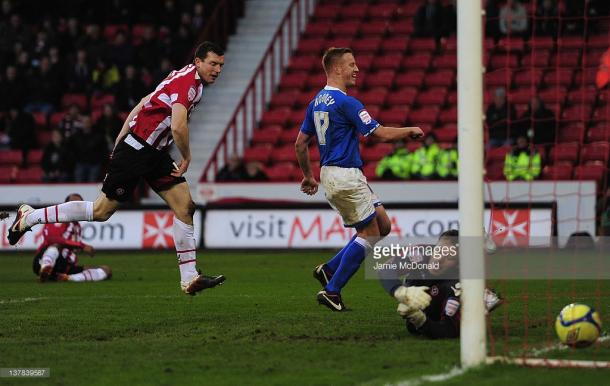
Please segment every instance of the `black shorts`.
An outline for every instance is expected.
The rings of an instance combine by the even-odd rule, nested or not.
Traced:
[[[49,280],[56,280],[58,273],[62,273],[70,275],[80,273],[84,270],[83,266],[79,266],[72,263],[67,260],[62,256],[59,256],[56,260],[55,265],[50,276],[49,275]],[[39,261],[46,249],[42,249],[39,253],[34,256],[32,269],[35,275],[39,276],[41,267]]]
[[[140,138],[129,132],[119,142],[115,148],[109,164],[108,171],[104,179],[102,190],[109,198],[122,202],[129,201],[142,177],[155,192],[167,190],[173,186],[186,181],[183,177],[177,177],[170,175],[174,168],[172,159],[168,153],[157,150]]]

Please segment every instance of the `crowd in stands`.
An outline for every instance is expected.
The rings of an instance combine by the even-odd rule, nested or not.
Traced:
[[[0,149],[22,150],[21,169],[32,165],[27,156],[35,149],[44,153],[40,159],[45,181],[72,181],[81,182],[100,181],[109,152],[128,112],[172,70],[183,66],[189,62],[191,53],[217,0],[121,0],[94,2],[83,0],[67,0],[59,2],[25,2],[13,0],[2,0],[0,7],[0,137]]]

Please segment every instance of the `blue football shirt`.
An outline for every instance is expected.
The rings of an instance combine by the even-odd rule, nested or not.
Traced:
[[[361,102],[334,87],[326,86],[315,97],[308,107],[305,118],[300,130],[305,134],[312,136],[316,134],[321,158],[320,162],[321,166],[336,166],[348,168],[361,168],[363,164],[359,152],[358,131],[365,136],[372,134],[379,125],[368,113]]]

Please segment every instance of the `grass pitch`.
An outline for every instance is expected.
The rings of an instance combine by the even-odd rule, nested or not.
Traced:
[[[110,254],[101,253],[94,259],[83,258],[83,264],[109,264],[115,272],[112,280],[99,283],[57,283],[39,284],[31,271],[31,256],[23,254],[0,254],[0,367],[43,367],[52,369],[48,379],[0,379],[1,385],[237,385],[352,385],[356,384],[377,385],[405,381],[420,385],[422,375],[446,373],[459,364],[458,340],[431,341],[408,335],[402,320],[395,313],[396,305],[375,280],[364,280],[361,271],[344,290],[344,299],[351,312],[334,313],[316,304],[315,295],[319,287],[311,276],[312,267],[328,258],[329,252],[204,252],[199,253],[200,266],[210,273],[224,273],[228,278],[224,285],[194,297],[184,296],[179,289],[179,276],[174,254],[163,252]],[[491,330],[496,340],[490,344],[496,354],[517,353],[527,340],[529,349],[554,344],[553,319],[562,306],[575,300],[591,304],[610,322],[609,283],[580,281],[567,284],[559,282],[495,283],[510,301],[493,314]],[[439,384],[464,385],[504,385],[526,378],[528,385],[599,384],[610,372],[601,370],[535,369],[495,365],[461,375]],[[551,352],[545,356],[610,360],[610,348],[603,343],[588,349]]]

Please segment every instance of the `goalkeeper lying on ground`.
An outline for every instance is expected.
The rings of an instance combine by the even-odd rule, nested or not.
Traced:
[[[458,265],[459,267],[458,253],[444,253],[433,257],[429,254],[409,256],[407,261],[418,263],[426,268],[406,270],[393,269],[380,271],[380,281],[385,290],[400,302],[397,311],[406,321],[408,331],[414,334],[421,335],[434,339],[459,337],[460,328],[460,287]],[[458,230],[449,230],[440,235],[436,248],[446,247],[446,251],[457,251],[458,235]],[[493,290],[485,289],[484,297],[487,313],[491,311],[501,304],[502,300]],[[433,248],[427,248],[425,252],[431,252]],[[404,276],[404,281],[399,279]]]

